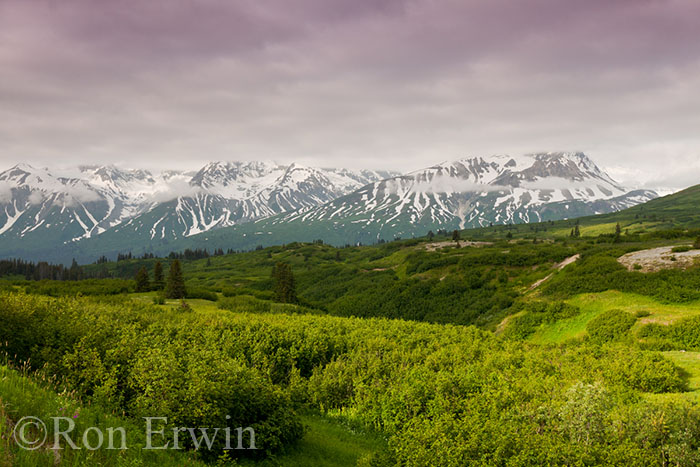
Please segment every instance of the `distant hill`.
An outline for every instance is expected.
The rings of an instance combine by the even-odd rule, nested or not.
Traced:
[[[531,236],[536,235],[540,237],[566,236],[578,225],[582,236],[594,236],[614,233],[617,224],[619,223],[623,233],[636,234],[666,230],[677,230],[700,229],[700,185],[696,185],[673,194],[651,200],[645,203],[617,212],[558,221],[535,223],[524,225],[500,226],[488,228],[470,230],[465,233],[469,236],[477,238],[484,237],[503,236],[509,232],[515,236],[527,235]]]

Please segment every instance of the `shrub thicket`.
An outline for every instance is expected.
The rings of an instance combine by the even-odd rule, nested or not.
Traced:
[[[610,310],[602,313],[595,317],[587,324],[586,329],[589,339],[593,342],[600,344],[621,339],[626,336],[636,321],[636,316],[621,310]]]

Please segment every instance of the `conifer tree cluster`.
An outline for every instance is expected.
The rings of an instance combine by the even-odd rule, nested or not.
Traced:
[[[10,275],[16,275],[23,276],[28,280],[42,280],[46,279],[50,280],[71,281],[82,280],[88,278],[83,269],[74,259],[69,268],[59,264],[55,265],[44,261],[36,263],[20,260],[22,259],[10,259],[6,260],[0,260],[0,277]]]
[[[138,271],[135,277],[136,285],[136,292],[146,292],[150,290],[150,281],[148,272],[145,267],[141,267]]]
[[[185,282],[180,262],[179,260],[174,260],[171,265],[165,288],[165,297],[171,299],[183,299],[186,295],[186,289]]]
[[[141,267],[137,272],[135,276],[136,288],[135,286],[136,292],[145,292],[153,290],[160,291],[164,289],[165,285],[163,267],[160,261],[157,261],[154,267],[153,273],[154,277],[151,284],[149,273],[145,266]]]
[[[157,261],[154,267],[154,278],[153,285],[154,289],[159,290],[163,290],[165,286],[163,267],[160,261]]]
[[[277,262],[273,268],[272,274],[274,298],[277,301],[283,303],[297,303],[298,301],[296,294],[295,283],[294,277],[290,265],[286,263]]]
[[[621,235],[622,231],[620,223],[618,222],[616,225],[614,239],[615,242],[619,242],[621,239]]]

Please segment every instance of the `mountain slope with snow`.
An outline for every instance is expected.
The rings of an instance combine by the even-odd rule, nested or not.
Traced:
[[[61,173],[21,165],[0,173],[0,256],[68,262],[73,256],[84,262],[124,252],[165,254],[186,248],[248,249],[256,246],[320,239],[337,245],[373,242],[424,235],[430,230],[471,228],[496,224],[521,223],[563,219],[617,211],[655,198],[658,194],[646,190],[630,191],[619,185],[582,153],[540,153],[514,157],[505,155],[460,159],[402,175],[396,173],[314,168],[265,162],[213,162],[192,173],[167,171],[156,175],[142,170],[125,170],[112,167],[83,167]]]
[[[194,173],[167,171],[155,175],[145,170],[125,170],[110,166],[85,166],[62,171],[34,168],[22,163],[0,174],[0,257],[21,257],[34,259],[65,258],[66,252],[80,253],[86,240],[108,245],[100,254],[132,249],[147,250],[154,244],[163,246],[172,241],[218,228],[240,224],[290,211],[317,206],[349,193],[364,185],[396,174],[388,172],[352,171],[341,169],[314,169],[293,164],[286,166],[268,162],[213,162]]]
[[[370,184],[349,195],[317,208],[291,214],[280,219],[281,223],[292,222],[298,219],[304,222],[350,220],[363,226],[394,227],[399,225],[414,226],[434,226],[446,224],[460,228],[477,227],[492,224],[531,222],[607,212],[622,209],[655,197],[654,192],[642,192],[631,194],[615,182],[582,153],[542,153],[518,157],[502,156],[471,158],[443,164]],[[394,229],[398,235],[414,233],[409,226],[405,231]]]
[[[582,153],[537,153],[517,157],[498,156],[463,159],[368,184],[352,193],[316,207],[306,208],[243,225],[194,237],[172,247],[177,248],[208,244],[216,245],[225,243],[234,248],[251,248],[256,246],[319,239],[335,244],[371,243],[395,238],[425,235],[429,230],[474,228],[494,224],[523,223],[564,219],[618,211],[657,198],[657,193],[647,190],[627,190],[614,181]]]

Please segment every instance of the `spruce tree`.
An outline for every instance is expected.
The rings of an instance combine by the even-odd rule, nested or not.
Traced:
[[[163,267],[160,261],[157,261],[154,267],[154,278],[153,285],[154,289],[159,290],[163,290],[165,285],[164,278]]]
[[[176,259],[171,265],[166,285],[165,292],[166,298],[173,299],[183,299],[186,295],[186,291],[185,282],[181,267],[180,261]]]
[[[461,238],[459,230],[454,230],[452,236],[452,240],[458,242]]]
[[[148,272],[145,267],[141,267],[136,274],[135,278],[136,284],[136,292],[147,292],[150,288],[150,282]]]
[[[277,262],[273,268],[272,274],[274,298],[277,301],[283,303],[296,303],[298,300],[296,294],[294,277],[290,265],[282,262]]]
[[[79,280],[83,279],[83,273],[82,269],[78,264],[74,257],[69,272],[69,280]]]
[[[700,235],[695,241],[693,247],[696,249],[700,249]]]
[[[619,223],[619,221],[616,225],[614,238],[614,242],[619,242],[621,239],[621,227]]]

